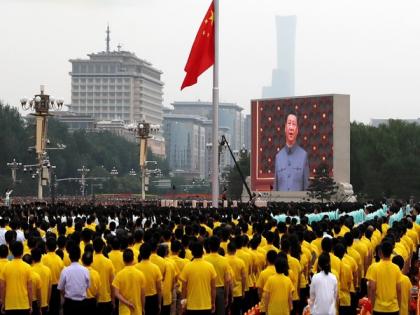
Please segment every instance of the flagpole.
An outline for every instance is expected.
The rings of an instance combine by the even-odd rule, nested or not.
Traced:
[[[213,91],[212,95],[213,109],[212,136],[213,141],[212,146],[212,191],[212,205],[214,208],[218,208],[219,190],[219,158],[218,160],[219,142],[218,140],[219,136],[219,78],[219,0],[214,0],[214,55],[213,78]]]

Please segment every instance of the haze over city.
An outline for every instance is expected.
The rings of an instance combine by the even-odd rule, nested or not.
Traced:
[[[351,95],[351,120],[367,122],[372,118],[417,118],[420,101],[417,91],[420,84],[420,44],[417,38],[420,30],[419,5],[416,1],[404,1],[404,5],[391,1],[275,1],[270,0],[248,1],[221,1],[220,40],[220,101],[235,102],[249,112],[250,99],[261,98],[262,87],[271,84],[271,74],[276,65],[276,40],[275,15],[297,15],[296,50],[296,95],[339,93]],[[200,77],[198,84],[181,92],[179,88],[184,77],[184,67],[198,27],[210,2],[206,0],[153,1],[115,0],[98,1],[64,0],[59,1],[45,0],[2,0],[0,4],[2,37],[0,90],[0,99],[17,107],[21,96],[31,96],[39,91],[39,84],[45,84],[48,93],[65,98],[66,103],[70,102],[70,59],[85,58],[87,54],[105,50],[105,30],[108,22],[111,29],[111,50],[122,44],[122,50],[134,52],[139,58],[146,59],[163,72],[164,92],[164,106],[179,100],[211,100],[211,70]]]

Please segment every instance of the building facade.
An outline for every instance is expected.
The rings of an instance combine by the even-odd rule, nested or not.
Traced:
[[[212,157],[212,103],[198,101],[196,102],[174,102],[170,108],[165,108],[164,121],[164,134],[166,145],[166,152],[171,170],[177,170],[177,174],[184,172],[187,176],[191,174],[196,177],[209,179],[211,177]],[[219,116],[219,140],[223,134],[228,141],[233,151],[236,152],[242,148],[244,143],[244,121],[242,113],[243,109],[235,103],[220,103]],[[221,172],[234,163],[228,151],[227,146],[223,148],[219,147],[219,164]]]
[[[163,94],[163,83],[161,79],[162,72],[153,67],[151,63],[137,57],[134,53],[126,51],[109,51],[109,37],[108,40],[107,51],[89,54],[87,59],[71,59],[72,69],[70,73],[71,79],[71,100],[70,111],[79,114],[87,114],[98,120],[122,120],[126,123],[144,120],[152,124],[162,124]]]
[[[242,112],[244,109],[235,103],[222,103],[219,104],[219,133],[221,128],[226,132],[225,137],[231,139],[230,145],[233,150],[239,150],[244,145],[244,118]],[[212,126],[211,124],[213,112],[213,104],[210,102],[197,101],[195,102],[176,102],[172,103],[173,109],[173,114],[178,114],[193,115],[201,117],[205,120],[210,121],[207,127],[206,140],[207,143],[212,143],[212,134],[211,130]]]
[[[277,44],[277,68],[272,71],[272,82],[271,86],[263,87],[262,96],[263,98],[267,98],[290,97],[295,95],[295,50],[296,28],[296,16],[276,16]]]
[[[164,130],[164,135],[166,146],[166,153],[170,168],[174,173],[193,178],[204,178],[205,170],[205,153],[206,149],[205,134],[204,119],[198,116],[197,115],[171,114],[164,114],[164,122],[163,126]]]

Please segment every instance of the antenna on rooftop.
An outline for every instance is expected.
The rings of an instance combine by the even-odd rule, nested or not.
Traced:
[[[106,42],[106,52],[109,53],[110,51],[110,34],[109,23],[107,26],[106,35],[107,33]]]

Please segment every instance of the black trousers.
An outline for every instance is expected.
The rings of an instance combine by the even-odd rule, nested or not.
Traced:
[[[48,315],[59,315],[61,301],[60,303],[61,296],[60,298],[60,292],[57,288],[57,285],[52,285],[51,292],[51,296],[49,306],[49,310]]]
[[[293,300],[292,303],[293,308],[291,312],[289,313],[291,314],[295,314],[299,315],[302,313],[299,313],[300,300]]]
[[[299,314],[302,314],[303,310],[306,306],[308,304],[309,292],[309,286],[300,289],[300,295],[299,293],[300,298],[298,310]]]
[[[29,310],[6,310],[5,313],[7,315],[29,315]]]
[[[211,310],[187,310],[186,313],[186,315],[211,315]]]
[[[113,307],[112,302],[100,302],[102,303],[97,303],[96,310],[96,314],[107,315],[111,315],[113,310]]]
[[[249,303],[249,309],[255,306],[259,302],[258,289],[256,288],[250,288],[248,297],[250,302]]]
[[[399,311],[395,312],[379,312],[373,311],[373,315],[399,315]]]
[[[41,312],[39,312],[43,315],[47,315],[48,313],[48,307],[41,307]]]
[[[38,303],[35,301],[33,301],[32,304],[32,314],[30,315],[40,315],[41,313],[40,314],[40,309]]]
[[[241,297],[234,297],[231,306],[231,310],[230,314],[233,315],[239,315],[241,314],[243,309],[242,308],[242,304],[243,298]],[[244,312],[247,311],[249,310],[244,310]]]
[[[359,302],[357,292],[352,292],[350,293],[351,297],[351,314],[356,314],[357,311],[356,310],[358,306],[358,300]]]
[[[244,292],[244,298],[242,300],[242,312],[249,312],[247,311],[255,305],[252,305],[250,296],[250,292],[249,290]]]
[[[72,315],[83,314],[85,302],[84,301],[79,301],[68,299],[66,298],[64,302],[63,309],[63,315]]]
[[[97,313],[96,312],[97,303],[95,298],[90,298],[92,299],[85,299],[84,302],[84,314],[89,314],[89,315]]]
[[[171,305],[163,305],[161,308],[161,310],[160,315],[170,315],[171,311]]]
[[[339,309],[339,314],[342,315],[353,315],[352,311],[352,307],[350,306],[340,306]]]
[[[157,295],[154,295],[150,296],[146,296],[145,301],[145,315],[156,315],[158,314],[159,306],[158,301],[158,297]]]

